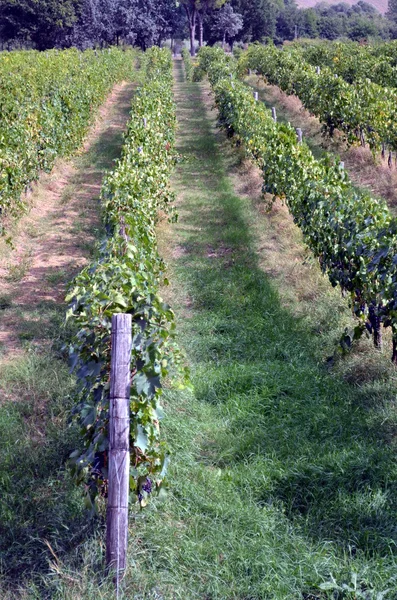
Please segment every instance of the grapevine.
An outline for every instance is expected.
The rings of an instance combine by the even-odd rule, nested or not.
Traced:
[[[239,72],[244,73],[249,68],[264,76],[269,83],[279,86],[285,93],[297,95],[306,109],[319,118],[325,131],[332,135],[336,129],[342,132],[348,145],[368,144],[374,154],[386,146],[390,151],[397,150],[397,123],[396,118],[397,90],[384,88],[366,79],[359,79],[351,84],[327,67],[323,67],[318,74],[316,68],[304,60],[300,53],[295,50],[279,49],[273,46],[252,45],[239,61]]]
[[[147,51],[142,62],[144,81],[134,100],[122,157],[105,181],[101,193],[104,217],[108,235],[101,246],[98,259],[82,271],[76,279],[67,299],[70,303],[67,317],[73,319],[78,329],[68,353],[80,384],[80,394],[72,415],[82,431],[83,446],[72,454],[73,471],[78,482],[85,483],[88,503],[92,507],[100,492],[106,493],[107,469],[111,317],[115,312],[132,313],[133,329],[131,407],[131,491],[144,507],[153,489],[160,490],[168,462],[166,446],[160,441],[159,427],[162,411],[159,401],[163,380],[169,372],[171,364],[179,363],[179,355],[174,344],[175,328],[173,312],[159,295],[159,286],[164,280],[164,264],[157,250],[155,228],[159,210],[170,213],[173,195],[169,188],[169,177],[175,161],[174,138],[176,122],[172,90],[171,55],[165,50],[154,48]]]

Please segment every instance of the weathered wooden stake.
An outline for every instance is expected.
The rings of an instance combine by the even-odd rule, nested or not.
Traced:
[[[254,93],[254,97],[255,101],[258,101],[258,93],[256,90]]]
[[[396,334],[397,333],[393,332],[392,346],[393,350],[392,357],[392,362],[397,365],[397,341]]]
[[[365,136],[364,132],[361,129],[360,131],[360,140],[361,146],[366,147],[366,143]]]
[[[344,170],[345,166],[345,163],[342,161],[341,161],[339,166],[340,168],[340,170]]]
[[[271,111],[272,113],[272,117],[275,123],[276,121],[277,123],[277,119],[276,108],[274,107],[272,107]]]
[[[249,76],[253,75],[252,74],[252,72],[250,68],[249,70]]]
[[[388,166],[391,170],[392,166],[392,153],[393,152],[389,151],[388,160]]]
[[[130,458],[130,396],[131,374],[132,324],[132,316],[128,314],[114,314],[112,318],[111,349],[110,400],[109,425],[108,503],[107,510],[106,563],[109,570],[115,571],[116,589],[118,598],[120,575],[126,567],[128,529],[128,509]]]
[[[144,116],[143,121],[143,125],[145,129],[147,126],[147,120]]]
[[[316,74],[319,75],[320,73],[320,67],[318,66],[316,66]]]
[[[302,129],[300,128],[296,128],[296,131],[298,143],[302,143],[303,138]]]

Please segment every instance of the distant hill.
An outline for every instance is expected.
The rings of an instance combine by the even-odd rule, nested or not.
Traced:
[[[376,8],[381,14],[385,14],[387,10],[388,6],[388,0],[365,0],[370,4]],[[298,7],[303,8],[309,8],[315,6],[319,0],[297,0]],[[341,0],[326,0],[327,4],[331,5],[338,4]],[[356,0],[342,0],[345,2],[350,5],[356,4]]]

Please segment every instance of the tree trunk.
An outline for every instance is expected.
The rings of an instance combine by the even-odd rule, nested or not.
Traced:
[[[375,348],[380,349],[382,348],[382,337],[381,320],[379,314],[379,306],[377,310],[375,306],[371,305],[369,308],[369,320],[371,324],[373,331],[373,339]]]
[[[200,49],[204,45],[203,38],[203,19],[201,14],[199,13],[198,13],[199,31],[199,45]]]
[[[195,55],[195,38],[196,26],[197,12],[195,8],[191,10],[185,5],[185,10],[187,15],[189,28],[190,44],[190,53],[193,58]]]

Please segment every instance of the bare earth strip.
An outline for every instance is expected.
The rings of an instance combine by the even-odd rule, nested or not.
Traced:
[[[30,198],[31,208],[28,214],[19,221],[13,236],[13,249],[0,242],[0,360],[8,360],[21,351],[25,342],[30,339],[26,332],[35,320],[37,324],[36,329],[40,329],[41,315],[52,305],[63,303],[66,288],[71,279],[87,262],[100,229],[99,193],[105,171],[111,169],[114,161],[120,154],[124,132],[135,85],[128,83],[121,83],[115,87],[100,111],[99,117],[89,133],[79,156],[71,161],[59,160],[50,174],[41,177]],[[24,324],[28,325],[24,332]]]

